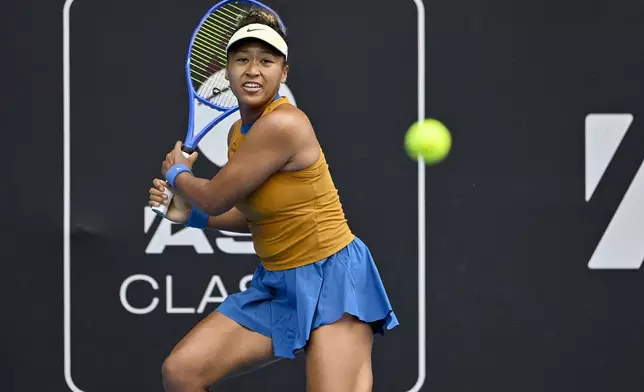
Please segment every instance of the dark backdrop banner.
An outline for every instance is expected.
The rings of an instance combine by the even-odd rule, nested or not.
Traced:
[[[204,232],[160,221],[146,206],[146,193],[154,176],[158,176],[161,159],[176,140],[183,139],[187,122],[187,96],[183,69],[188,41],[197,22],[213,3],[204,0],[184,4],[141,1],[131,4],[74,1],[69,14],[70,29],[70,201],[71,223],[69,264],[70,272],[70,329],[69,344],[70,380],[83,391],[120,390],[154,390],[159,388],[159,370],[165,356],[189,329],[218,305],[228,295],[245,289],[258,262],[250,237],[216,231]],[[413,163],[401,151],[400,133],[418,116],[417,7],[413,1],[386,9],[371,9],[368,1],[332,2],[271,3],[289,26],[291,74],[282,91],[310,116],[326,154],[352,229],[371,247],[405,329],[398,329],[376,343],[374,369],[384,390],[410,390],[418,380],[418,348],[417,225],[411,224],[416,219],[417,178]],[[221,390],[258,390],[269,384],[276,390],[300,390],[304,388],[303,357],[295,363],[282,363],[250,377],[239,378],[222,385]],[[226,161],[226,134],[237,115],[218,125],[199,146],[201,158],[194,170],[199,176],[212,176]],[[400,64],[391,63],[393,49],[407,53],[408,60]],[[102,198],[97,200],[97,189],[104,189]],[[358,17],[369,8],[369,18]],[[127,168],[123,173],[115,171],[116,166]],[[384,376],[392,371],[397,377]]]
[[[642,391],[643,387],[644,329],[642,261],[644,257],[644,157],[642,52],[644,5],[625,1],[425,1],[426,116],[440,118],[453,132],[454,146],[447,161],[426,169],[426,296],[419,302],[418,167],[402,151],[404,132],[419,115],[418,42],[418,1],[275,0],[266,2],[280,13],[289,31],[292,70],[282,91],[310,116],[326,154],[351,227],[371,248],[402,325],[374,344],[375,391]],[[229,295],[245,289],[258,262],[248,236],[218,231],[202,232],[163,222],[145,207],[148,190],[165,153],[184,135],[187,119],[187,96],[183,70],[190,34],[212,1],[147,0],[104,2],[98,0],[3,2],[0,126],[5,137],[4,185],[0,187],[5,223],[2,230],[3,361],[1,391],[159,391],[161,362],[180,338]],[[220,385],[220,391],[305,391],[304,359],[281,362]],[[225,162],[225,122],[202,141],[196,171],[202,177],[214,175]],[[419,305],[426,304],[426,334],[418,332]],[[64,83],[63,60],[69,58],[69,79]],[[425,340],[426,357],[418,346]]]

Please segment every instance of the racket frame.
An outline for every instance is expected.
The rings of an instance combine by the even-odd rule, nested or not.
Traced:
[[[198,25],[194,30],[190,40],[185,68],[187,85],[189,94],[189,113],[188,128],[184,144],[184,151],[189,154],[196,149],[201,139],[216,125],[239,109],[239,105],[228,109],[215,104],[205,99],[198,95],[193,86],[190,69],[191,61],[191,54],[196,37],[206,20],[218,9],[230,3],[249,3],[265,9],[276,15],[281,27],[284,32],[285,30],[284,25],[278,14],[268,6],[256,0],[223,0],[218,3],[209,9],[207,13],[203,16]],[[199,102],[221,113],[201,130],[195,134],[194,130],[195,109],[195,99]]]

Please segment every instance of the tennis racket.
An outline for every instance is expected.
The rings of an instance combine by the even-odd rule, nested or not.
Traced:
[[[226,47],[230,39],[235,32],[238,21],[254,7],[264,8],[277,16],[274,11],[265,5],[255,0],[224,0],[212,7],[202,19],[193,34],[189,46],[185,70],[189,96],[189,119],[187,133],[182,147],[183,153],[187,157],[195,151],[199,142],[210,130],[227,117],[238,110],[238,101],[230,89],[230,85],[225,76],[227,61]],[[167,197],[167,203],[152,208],[158,215],[165,216],[173,197],[173,192],[165,186],[165,193]]]

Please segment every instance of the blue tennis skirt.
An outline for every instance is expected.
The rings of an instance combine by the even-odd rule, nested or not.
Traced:
[[[355,316],[360,320],[370,324],[375,333],[382,334],[398,325],[398,321],[393,311],[376,266],[366,245],[356,237],[349,245],[330,257],[309,265],[281,271],[268,271],[260,264],[255,271],[250,286],[247,290],[228,296],[216,310],[248,329],[272,338],[274,356],[293,359],[298,351],[305,347],[312,331],[321,326],[331,324],[342,318],[345,313]]]

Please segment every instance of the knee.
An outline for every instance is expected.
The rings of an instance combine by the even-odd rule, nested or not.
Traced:
[[[198,370],[196,369],[193,361],[186,357],[177,353],[174,353],[167,357],[162,366],[162,376],[164,388],[168,392],[174,392],[193,391],[200,383]]]

